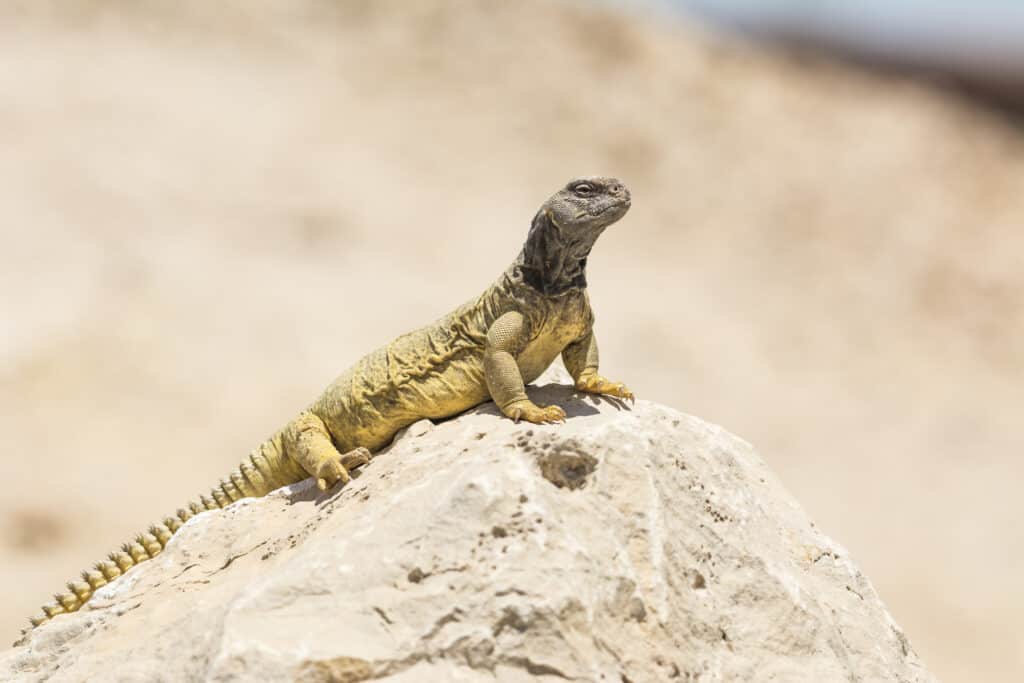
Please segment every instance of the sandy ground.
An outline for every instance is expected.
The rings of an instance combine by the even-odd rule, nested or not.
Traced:
[[[0,633],[6,640],[66,580],[221,476],[360,354],[447,311],[485,287],[516,254],[537,204],[572,175],[598,173],[622,176],[633,189],[634,209],[598,243],[589,266],[604,368],[642,395],[714,421],[752,441],[825,531],[850,547],[933,672],[946,681],[1010,681],[1024,678],[1024,536],[1020,532],[1024,429],[1019,422],[1024,374],[1024,140],[1021,125],[921,85],[717,42],[691,29],[543,2],[330,2],[164,3],[12,3],[0,9],[0,426],[4,439],[0,468]]]

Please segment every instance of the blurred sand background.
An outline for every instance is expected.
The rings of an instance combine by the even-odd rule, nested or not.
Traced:
[[[387,1],[119,2],[6,2],[0,9],[0,383],[0,640],[12,640],[28,615],[90,563],[209,486],[361,354],[444,313],[483,289],[516,255],[537,205],[574,174],[617,174],[633,188],[633,211],[599,241],[589,264],[604,370],[646,397],[714,421],[753,442],[823,529],[850,549],[932,670],[946,681],[1016,681],[1024,677],[1024,534],[1020,533],[1024,440],[1020,417],[1024,371],[1024,123],[951,93],[809,56],[765,51],[710,36],[691,26],[554,2]]]

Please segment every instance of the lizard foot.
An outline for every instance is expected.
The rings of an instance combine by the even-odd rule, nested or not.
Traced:
[[[635,396],[623,383],[613,382],[599,375],[594,374],[589,376],[580,378],[576,383],[575,388],[579,391],[596,394],[611,396],[630,401],[635,403]]]
[[[505,414],[516,422],[523,420],[537,424],[547,424],[565,421],[566,415],[565,411],[559,406],[538,406],[527,399],[507,405],[504,410]]]
[[[371,455],[368,449],[360,447],[346,453],[324,459],[317,468],[316,476],[318,490],[327,491],[338,483],[346,484],[352,479],[348,471],[369,463]]]
[[[368,463],[372,456],[370,451],[366,448],[362,447],[358,447],[346,453],[342,457],[342,465],[348,470],[352,470],[360,467]]]

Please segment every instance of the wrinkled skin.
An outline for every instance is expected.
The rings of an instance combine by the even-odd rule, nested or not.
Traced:
[[[253,451],[241,465],[207,495],[154,526],[86,572],[31,621],[34,627],[61,613],[76,611],[99,588],[140,562],[159,554],[176,530],[195,513],[222,508],[243,497],[263,495],[279,487],[313,476],[322,491],[351,480],[350,471],[363,465],[402,428],[422,418],[439,419],[452,416],[492,399],[507,418],[541,424],[565,421],[566,413],[558,406],[538,406],[528,398],[524,386],[538,377],[560,354],[579,391],[634,401],[634,395],[626,386],[598,374],[598,352],[586,284],[586,262],[593,245],[604,230],[624,216],[630,206],[630,191],[615,178],[589,177],[575,179],[548,199],[535,215],[523,249],[513,263],[484,293],[428,326],[402,336],[362,358],[333,382],[309,408]]]

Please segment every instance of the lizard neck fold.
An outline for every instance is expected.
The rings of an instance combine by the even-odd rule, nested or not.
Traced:
[[[525,244],[514,264],[525,283],[545,295],[559,295],[573,289],[582,289],[586,287],[586,265],[588,256],[603,228],[572,235],[560,228],[543,207],[534,218]]]

